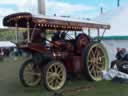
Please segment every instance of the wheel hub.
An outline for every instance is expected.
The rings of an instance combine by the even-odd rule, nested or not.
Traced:
[[[59,76],[59,74],[58,74],[54,72],[54,73],[51,74],[51,77],[56,78],[60,77]]]

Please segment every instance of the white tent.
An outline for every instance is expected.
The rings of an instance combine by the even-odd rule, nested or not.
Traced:
[[[115,56],[117,51],[115,50],[118,48],[126,48],[128,52],[128,39],[123,40],[121,39],[113,39],[109,40],[103,40],[102,42],[107,50],[109,58],[109,65],[111,62],[112,61],[116,59]]]
[[[0,41],[0,47],[15,47],[17,46],[13,43],[9,41]]]
[[[115,9],[115,10],[105,13],[101,15],[94,19],[96,20],[96,21],[110,24],[111,25],[111,29],[105,33],[105,35],[110,36],[114,35],[115,36],[123,36],[127,35],[128,37],[128,18],[127,20],[128,16],[128,6],[123,6],[121,7]]]
[[[106,31],[105,36],[116,36],[121,37],[119,36],[124,37],[124,36],[127,37],[128,35],[128,18],[127,20],[128,16],[128,6],[124,6],[120,7],[114,10],[107,13],[105,13],[97,17],[95,20],[99,22],[107,23],[111,25],[111,29]],[[126,48],[128,52],[128,38],[122,39],[124,38],[119,38],[117,39],[111,39],[103,40],[103,44],[104,44],[108,52],[109,56],[109,58],[110,62],[115,59],[116,49],[117,48]]]

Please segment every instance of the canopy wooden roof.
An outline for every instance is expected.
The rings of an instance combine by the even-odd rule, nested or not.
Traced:
[[[24,12],[22,13],[17,13],[6,16],[3,20],[3,25],[6,26],[11,27],[15,27],[16,22],[18,25],[18,27],[27,27],[27,23],[29,20],[30,27],[33,28],[36,24],[36,27],[40,27],[44,28],[55,29],[70,30],[82,30],[84,28],[89,28],[104,29],[110,29],[110,25],[100,23],[91,21],[90,20],[86,21],[88,20],[79,20],[67,18],[57,17],[48,17],[41,15],[43,16],[36,16],[31,14],[31,13]]]

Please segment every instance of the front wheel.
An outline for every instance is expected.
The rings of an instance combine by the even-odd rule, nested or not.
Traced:
[[[85,71],[89,79],[93,80],[94,81],[98,81],[102,80],[102,72],[103,70],[107,70],[108,66],[108,57],[107,52],[103,45],[100,43],[91,43],[85,48],[84,52],[84,56],[83,60],[84,58],[84,63]]]
[[[63,63],[58,61],[52,61],[48,63],[45,67],[43,71],[44,80],[43,78],[45,86],[48,90],[55,91],[56,91],[62,88],[66,81],[67,74],[66,69]]]
[[[38,68],[40,67],[36,65],[31,61],[33,60],[27,60],[21,67],[20,69],[19,76],[21,83],[26,87],[33,87],[38,85],[41,81],[41,68]]]

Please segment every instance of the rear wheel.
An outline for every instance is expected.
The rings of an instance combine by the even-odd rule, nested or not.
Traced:
[[[84,63],[85,71],[89,79],[93,80],[94,81],[98,81],[102,80],[102,72],[103,70],[107,70],[108,66],[108,57],[107,52],[103,45],[99,43],[91,43],[85,48],[84,53]]]
[[[66,69],[63,63],[58,61],[52,61],[48,63],[45,67],[43,71],[44,75],[43,73],[44,79],[44,83],[47,89],[52,91],[56,91],[62,88],[65,83],[67,75],[66,73]]]
[[[28,87],[32,87],[36,86],[40,83],[41,79],[41,68],[38,68],[40,67],[36,65],[31,61],[33,60],[27,60],[21,67],[20,69],[19,76],[21,82],[24,86]]]

